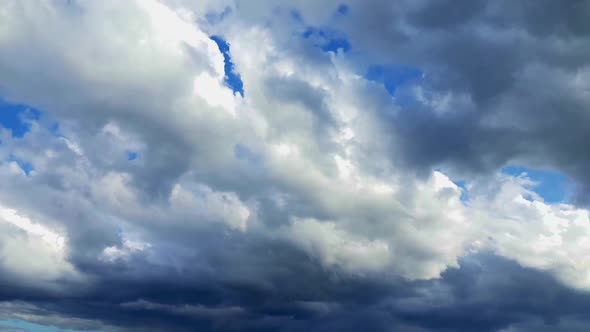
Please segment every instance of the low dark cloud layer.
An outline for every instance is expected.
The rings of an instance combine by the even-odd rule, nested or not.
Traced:
[[[397,278],[367,278],[355,279],[327,273],[307,258],[286,248],[281,250],[286,251],[281,258],[282,268],[292,273],[275,272],[264,281],[264,285],[242,280],[237,275],[234,280],[206,279],[199,275],[187,273],[183,275],[171,273],[159,276],[127,276],[103,275],[110,268],[105,266],[97,267],[99,283],[81,293],[72,292],[69,296],[37,294],[26,299],[29,306],[11,308],[16,314],[20,310],[41,317],[51,314],[91,321],[98,320],[105,325],[144,329],[173,329],[177,331],[211,330],[216,331],[355,331],[362,328],[371,331],[507,331],[512,326],[534,326],[540,319],[549,331],[571,331],[568,320],[583,319],[590,296],[567,288],[549,276],[487,253],[464,258],[459,267],[447,270],[438,281],[407,282]],[[17,289],[2,293],[4,299],[24,299]],[[61,328],[77,327],[63,319]]]

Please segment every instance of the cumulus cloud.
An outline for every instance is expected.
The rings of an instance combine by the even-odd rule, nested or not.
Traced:
[[[587,7],[582,1],[569,4],[543,2],[413,1],[318,2],[149,0],[121,1],[6,0],[0,7],[0,97],[10,103],[25,104],[41,112],[21,138],[0,127],[0,283],[0,317],[68,328],[126,331],[299,331],[304,329],[316,331],[477,331],[572,330],[590,324],[581,314],[590,301],[590,266],[584,260],[590,245],[589,215],[585,204],[588,162],[582,144],[587,134],[584,106],[588,104]],[[546,202],[527,174],[506,174],[501,167],[512,163],[555,168],[574,179],[579,187],[571,202]],[[227,40],[233,69],[243,82],[244,94],[236,94],[228,84],[224,58],[212,36]],[[386,82],[369,77],[369,67],[395,76]]]

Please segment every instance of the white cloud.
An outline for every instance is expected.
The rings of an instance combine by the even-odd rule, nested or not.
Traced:
[[[59,287],[54,284],[59,278],[80,278],[75,269],[67,260],[66,240],[63,236],[39,223],[33,222],[29,218],[19,215],[17,211],[0,205],[0,266],[6,275],[15,277],[35,285],[40,282],[51,288]]]
[[[309,254],[320,260],[322,264],[328,267],[338,267],[348,272],[355,273],[372,272],[382,270],[391,263],[392,256],[388,244],[381,240],[374,240],[364,239],[337,228],[337,225],[332,222],[322,222],[311,219],[295,219],[286,232],[285,236],[295,243],[300,246]]]
[[[584,258],[590,247],[590,219],[588,210],[565,204],[552,204],[544,202],[530,189],[534,183],[525,177],[498,176],[497,185],[484,196],[476,197],[471,201],[470,213],[479,231],[479,239],[499,255],[515,260],[524,266],[530,267],[550,272],[563,282],[576,288],[590,289],[590,266]]]

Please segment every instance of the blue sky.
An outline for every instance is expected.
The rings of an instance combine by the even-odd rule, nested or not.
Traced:
[[[10,130],[12,137],[18,139],[23,138],[30,129],[31,121],[39,120],[41,113],[35,109],[26,105],[10,103],[0,98],[0,127]],[[34,168],[30,162],[12,156],[8,159],[17,163],[28,176]]]
[[[572,193],[572,181],[565,175],[559,171],[547,169],[537,169],[523,166],[510,165],[501,169],[503,173],[513,176],[525,176],[538,183],[531,189],[543,198],[545,202],[554,203],[566,203]]]
[[[325,52],[336,52],[341,51],[347,53],[351,48],[351,44],[342,33],[334,30],[324,28],[324,29],[313,27],[309,27],[303,32],[302,36],[307,39],[311,40],[314,45],[318,47]]]
[[[80,330],[60,329],[55,327],[36,324],[20,320],[0,320],[0,332],[37,332],[83,332]],[[97,330],[84,330],[84,332],[102,332]]]
[[[0,124],[3,128],[10,129],[13,137],[21,138],[28,132],[29,128],[28,120],[35,120],[39,118],[41,113],[38,111],[26,105],[7,102],[0,97]]]
[[[234,91],[234,94],[239,93],[243,98],[244,94],[244,90],[243,83],[239,74],[235,69],[234,65],[231,58],[230,47],[229,43],[226,40],[219,36],[211,36],[211,39],[216,42],[220,51],[223,55],[224,59],[225,83]]]
[[[370,65],[365,75],[368,80],[382,84],[390,95],[395,95],[396,89],[402,85],[418,81],[422,77],[423,73],[420,69],[399,65],[376,65]]]

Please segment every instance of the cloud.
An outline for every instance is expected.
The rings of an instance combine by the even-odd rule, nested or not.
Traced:
[[[587,168],[587,161],[577,142],[585,140],[585,107],[588,97],[588,63],[586,59],[588,27],[583,18],[590,8],[584,2],[574,2],[563,6],[543,1],[526,1],[518,4],[507,1],[492,4],[480,1],[449,2],[445,1],[404,2],[397,6],[376,0],[368,5],[350,6],[350,19],[339,22],[340,28],[346,32],[354,48],[366,55],[358,65],[369,65],[373,62],[407,66],[423,69],[426,79],[422,86],[409,85],[405,90],[396,92],[396,98],[413,98],[413,105],[406,105],[411,111],[397,113],[392,118],[385,114],[384,120],[389,123],[394,142],[394,156],[404,155],[403,161],[411,168],[420,169],[438,167],[459,168],[461,172],[488,173],[513,160],[559,168],[580,182],[580,204],[583,202],[588,181],[583,170]],[[436,111],[445,103],[446,112]]]
[[[0,97],[41,111],[21,137],[0,130],[0,283],[0,318],[25,320],[61,328],[124,331],[337,331],[514,331],[549,328],[566,331],[588,324],[582,313],[589,302],[590,267],[584,260],[590,241],[586,204],[586,155],[580,143],[586,138],[587,82],[585,4],[574,4],[404,1],[395,4],[376,0],[354,3],[304,1],[284,3],[269,1],[78,1],[44,0],[29,2],[7,0],[0,12]],[[534,182],[525,175],[503,174],[501,168],[509,163],[555,168],[571,177],[580,187],[576,200],[562,203],[546,202],[534,190]],[[211,36],[218,36],[231,45],[231,70],[241,78],[244,94],[236,94],[226,83],[227,60]],[[304,32],[329,32],[348,46],[342,51],[327,50]],[[367,73],[372,68],[385,68],[378,83]]]

